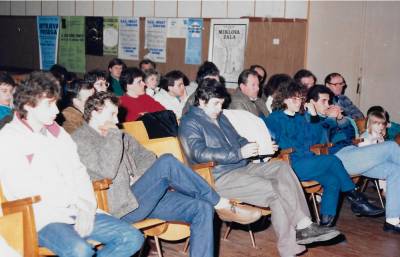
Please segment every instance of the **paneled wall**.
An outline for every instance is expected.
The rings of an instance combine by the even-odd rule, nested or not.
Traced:
[[[36,16],[45,15],[72,16],[126,16],[149,17],[193,17],[216,18],[235,18],[247,16],[252,17],[296,18],[306,19],[308,10],[308,0],[303,0],[290,1],[286,0],[271,1],[261,0],[132,0],[126,1],[114,0],[110,1],[98,0],[88,1],[76,0],[62,1],[46,0],[32,1],[10,0],[8,1],[0,0],[0,15]]]

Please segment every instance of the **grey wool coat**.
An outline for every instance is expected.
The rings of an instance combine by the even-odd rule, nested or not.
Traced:
[[[71,135],[77,146],[81,162],[85,165],[92,180],[95,180],[107,178],[112,180],[108,194],[108,198],[110,213],[119,218],[135,210],[138,206],[137,201],[130,188],[131,181],[136,181],[156,160],[156,155],[146,149],[131,136],[117,129],[110,129],[106,136],[101,135],[86,123]]]
[[[264,116],[268,116],[269,112],[267,108],[264,100],[258,97],[255,101],[251,101],[249,97],[247,95],[243,94],[241,90],[238,88],[235,93],[231,94],[231,102],[229,106],[229,109],[235,109],[248,111],[252,113],[257,116],[260,116],[260,113],[264,115]]]

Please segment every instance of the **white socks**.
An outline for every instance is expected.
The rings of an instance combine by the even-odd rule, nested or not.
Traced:
[[[312,223],[311,219],[308,217],[304,217],[304,218],[300,220],[296,226],[296,229],[299,230],[304,229],[310,226]]]
[[[229,199],[228,199],[221,197],[219,201],[214,207],[216,209],[229,208],[231,207],[231,203],[230,203]]]
[[[399,217],[395,217],[397,218],[386,218],[386,222],[392,225],[399,225],[400,221]]]

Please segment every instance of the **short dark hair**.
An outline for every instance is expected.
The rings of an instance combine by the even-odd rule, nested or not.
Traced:
[[[243,70],[240,74],[238,78],[238,85],[240,86],[242,84],[246,84],[248,80],[248,77],[251,75],[255,76],[255,78],[256,76],[258,80],[259,78],[258,73],[254,71],[249,69],[244,69],[246,70]]]
[[[264,67],[260,65],[256,64],[252,65],[251,65],[249,69],[253,71],[256,71],[257,68],[262,70],[264,72],[264,76],[262,77],[258,75],[259,79],[260,85],[264,84],[264,81],[265,83],[267,77],[267,73]]]
[[[272,101],[272,106],[271,106],[273,110],[283,110],[287,109],[287,105],[284,102],[285,99],[290,99],[288,98],[299,96],[301,97],[304,93],[304,87],[297,83],[292,79],[287,81],[282,82],[274,94],[273,103]]]
[[[112,61],[111,59],[108,65],[108,69],[109,69],[116,65],[121,65],[123,69],[126,69],[127,66],[126,65],[121,59],[117,58],[113,58]]]
[[[209,61],[205,61],[199,68],[196,77],[196,83],[199,84],[201,83],[201,79],[202,80],[207,76],[219,76],[220,74],[220,72],[218,68],[214,63]]]
[[[309,102],[311,99],[315,101],[318,101],[320,96],[318,95],[323,94],[328,94],[330,99],[330,103],[332,102],[334,95],[334,93],[327,87],[323,85],[319,84],[317,84],[310,88],[307,93],[307,97],[306,101]]]
[[[329,74],[325,77],[324,83],[326,84],[331,82],[332,78],[337,77],[338,77],[338,76],[342,78],[344,83],[346,84],[344,85],[347,85],[345,80],[343,76],[340,73],[334,72]]]
[[[14,102],[14,108],[21,118],[27,118],[27,112],[23,106],[28,105],[35,107],[40,99],[43,97],[52,98],[58,98],[60,94],[60,84],[58,80],[49,72],[32,72],[29,76],[27,80],[21,83],[15,90],[13,104]]]
[[[301,84],[301,80],[302,78],[313,77],[315,84],[317,81],[317,79],[315,75],[310,71],[306,69],[301,69],[295,73],[293,77],[293,78],[297,83]]]
[[[105,105],[107,100],[108,100],[113,104],[117,106],[118,106],[119,102],[119,98],[111,92],[96,92],[96,93],[88,98],[85,104],[84,111],[84,118],[86,122],[89,122],[92,116],[92,112],[101,110]]]
[[[59,81],[61,86],[64,86],[68,80],[69,77],[69,73],[67,69],[63,66],[58,64],[54,64],[49,70],[55,78]]]
[[[194,106],[199,106],[200,100],[204,100],[206,104],[212,98],[218,98],[226,100],[224,101],[226,102],[230,100],[230,96],[226,89],[224,85],[218,81],[214,79],[207,78],[202,80],[195,93]]]
[[[7,84],[13,87],[15,87],[16,86],[15,82],[11,76],[8,72],[0,72],[0,84]]]
[[[146,59],[141,60],[139,64],[139,68],[142,69],[142,65],[145,64],[151,64],[153,69],[156,69],[156,63],[153,61],[149,59],[145,58]]]
[[[289,75],[285,74],[273,74],[269,79],[265,87],[264,88],[264,92],[265,96],[272,96],[282,82],[290,81],[292,79]]]
[[[145,75],[143,71],[138,68],[134,67],[130,67],[122,71],[121,76],[119,81],[125,92],[127,91],[127,86],[128,84],[132,84],[135,79],[139,77],[145,78]]]
[[[107,79],[105,70],[95,69],[88,72],[84,75],[84,80],[93,84],[99,79],[102,78]]]
[[[186,82],[188,82],[188,79],[184,73],[178,70],[175,70],[168,72],[164,77],[163,83],[162,84],[161,82],[159,86],[168,92],[169,90],[168,86],[169,87],[173,87],[176,80],[182,79],[185,86],[186,86],[189,84],[184,82],[186,77]]]
[[[81,90],[88,90],[93,88],[93,83],[90,82],[85,80],[79,79],[77,79],[67,84],[65,88],[65,91],[63,97],[65,101],[66,106],[72,106],[72,102],[74,98],[77,98]]]

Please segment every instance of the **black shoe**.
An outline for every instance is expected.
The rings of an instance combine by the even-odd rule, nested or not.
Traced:
[[[346,196],[347,198],[351,203],[355,202],[364,201],[368,201],[367,197],[362,193],[359,192],[355,190],[351,190],[353,191],[347,192]]]
[[[312,223],[311,225],[306,228],[298,230],[296,230],[296,243],[301,245],[310,244],[315,242],[326,241],[330,240],[336,237],[341,234],[339,231],[333,228],[325,227],[318,226],[316,223]]]
[[[327,215],[322,215],[320,223],[321,226],[329,227],[333,227],[335,222],[335,216]]]
[[[385,210],[379,207],[373,205],[367,201],[361,201],[357,202],[353,202],[351,205],[351,209],[355,215],[360,216],[379,216],[384,214]]]
[[[385,222],[383,228],[384,231],[387,232],[396,233],[400,233],[400,224],[394,225],[393,225],[389,223]]]

